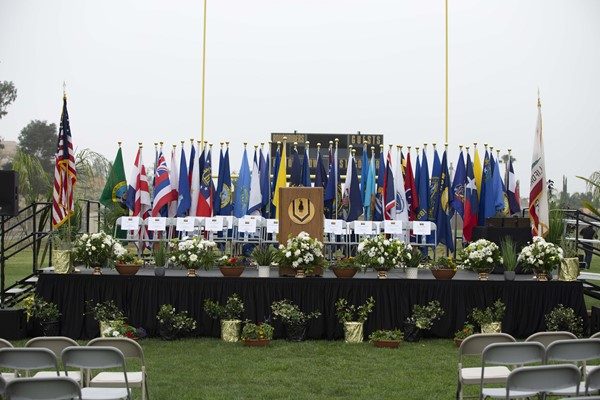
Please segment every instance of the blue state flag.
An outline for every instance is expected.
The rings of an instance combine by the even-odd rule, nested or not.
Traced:
[[[310,147],[306,146],[302,163],[302,186],[307,187],[311,187],[310,170],[310,165],[309,148]]]
[[[429,201],[430,197],[429,188],[429,174],[428,163],[426,153],[424,148],[423,150],[422,157],[418,174],[419,179],[417,192],[418,190],[419,205],[416,217],[417,220],[422,221],[428,221],[429,219],[428,212],[429,214]]]
[[[301,162],[298,151],[296,147],[294,147],[292,158],[292,164],[290,174],[290,186],[302,186],[302,169]]]
[[[261,204],[261,208],[266,211],[265,207],[268,205],[271,197],[270,190],[270,173],[269,168],[270,166],[269,153],[267,153],[265,158],[261,147],[260,151],[259,168],[259,176],[261,191],[262,199]]]
[[[350,182],[349,199],[349,203],[348,214],[346,220],[348,222],[357,220],[362,213],[362,201],[360,191],[359,182],[357,174],[357,170],[356,163],[353,156],[351,158],[351,174],[352,174]]]
[[[485,226],[486,214],[487,214],[486,207],[488,201],[486,200],[489,195],[486,193],[492,190],[489,186],[491,182],[491,167],[489,154],[486,147],[482,171],[481,188],[481,192],[479,193],[479,197],[478,224],[480,226]]]
[[[368,148],[366,143],[364,143],[362,151],[361,172],[361,176],[360,187],[363,206],[366,198],[366,194],[367,184],[368,179],[369,167]]]
[[[270,206],[269,204],[270,210],[269,215],[272,219],[276,214],[276,209],[273,203],[274,193],[276,186],[278,171],[280,166],[281,160],[281,151],[279,145],[278,145],[273,163],[273,177],[271,182],[270,191]]]
[[[223,156],[223,166],[220,170],[220,177],[218,180],[217,192],[217,196],[220,200],[220,209],[218,215],[228,216],[232,215],[233,207],[232,186],[230,170],[229,148],[227,148]]]
[[[337,192],[337,188],[339,180],[339,175],[337,165],[337,148],[334,152],[330,147],[329,154],[329,169],[327,183],[325,189],[324,199],[325,207],[325,213],[328,218],[335,218],[335,203]]]
[[[177,214],[178,217],[184,217],[188,215],[191,204],[191,197],[189,181],[188,176],[188,171],[184,148],[182,145],[180,160],[179,173],[180,178],[178,182],[178,191]]]
[[[451,191],[454,197],[454,198],[451,204],[453,210],[457,212],[461,217],[464,217],[465,186],[466,180],[466,172],[465,163],[462,150],[461,150],[457,164]]]
[[[234,192],[234,217],[240,218],[247,214],[249,200],[250,188],[251,174],[246,149],[244,149],[238,180]]]
[[[373,207],[375,199],[374,199],[376,192],[375,167],[375,158],[374,153],[371,158],[369,163],[367,176],[368,178],[365,185],[365,195],[363,203],[364,210],[365,216],[365,220],[372,220],[372,215]]]
[[[434,155],[431,178],[429,184],[430,195],[429,202],[429,220],[433,222],[436,218],[437,214],[437,210],[439,206],[439,198],[440,194],[438,190],[441,173],[441,165],[438,153],[434,146]]]
[[[438,242],[445,244],[450,252],[454,252],[454,243],[451,225],[451,209],[450,205],[453,201],[454,196],[450,186],[450,180],[447,162],[447,152],[444,151],[441,164],[441,172],[438,186],[439,200],[439,205],[437,209],[436,221]]]
[[[380,147],[380,153],[378,170],[377,181],[377,185],[373,218],[374,221],[382,221],[384,218],[384,194],[385,168],[385,160],[384,156],[383,147]]]
[[[219,163],[217,179],[217,187],[214,193],[215,193],[213,197],[213,211],[214,215],[220,215],[220,203],[221,205],[220,198],[219,194],[220,192],[220,188],[219,183],[221,180],[223,165],[224,161],[223,160],[224,153],[223,155],[223,150],[222,145],[220,150],[219,157]]]

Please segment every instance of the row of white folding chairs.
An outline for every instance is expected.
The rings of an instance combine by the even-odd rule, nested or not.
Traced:
[[[77,382],[81,387],[100,388],[140,387],[142,392],[142,400],[148,397],[146,368],[143,349],[137,342],[127,338],[96,338],[87,343],[87,346],[80,346],[75,340],[65,337],[38,337],[28,341],[23,348],[14,348],[10,342],[0,338],[0,367],[16,371],[14,372],[0,374],[0,378],[6,383],[23,378],[17,371],[24,371],[27,378],[31,372],[36,372],[32,377],[38,379],[59,376],[67,376]],[[90,374],[82,374],[85,368],[70,364],[63,359],[63,351],[68,348],[106,348],[117,349],[123,360],[132,359],[140,364],[140,371],[129,371],[124,368],[124,374],[117,372],[101,372],[92,377]],[[68,366],[74,366],[81,369],[78,371],[67,371]],[[59,364],[64,365],[64,371],[59,371]],[[92,392],[100,390],[84,390],[85,393]],[[48,371],[39,371],[47,368],[53,368]],[[115,355],[106,357],[115,359]],[[119,392],[117,389],[111,392]]]

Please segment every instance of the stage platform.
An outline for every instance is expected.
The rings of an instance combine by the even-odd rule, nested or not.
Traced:
[[[489,306],[499,297],[506,305],[507,309],[502,330],[517,337],[525,337],[537,331],[545,330],[544,315],[559,304],[571,307],[583,318],[586,328],[588,322],[582,282],[536,282],[531,275],[518,275],[515,282],[504,281],[502,275],[491,275],[489,281],[478,281],[476,274],[460,270],[452,281],[437,281],[428,270],[419,271],[419,280],[409,280],[401,270],[391,271],[388,279],[379,280],[374,272],[358,273],[353,279],[338,279],[328,270],[322,278],[279,278],[275,269],[271,271],[272,278],[258,278],[256,269],[247,269],[240,278],[223,278],[218,270],[200,271],[197,278],[187,278],[184,270],[168,270],[165,277],[155,277],[152,269],[141,269],[137,275],[129,277],[117,275],[116,271],[105,270],[103,276],[94,276],[85,268],[81,273],[66,275],[44,273],[39,276],[37,293],[58,305],[61,312],[60,324],[61,334],[77,339],[87,339],[99,336],[99,327],[92,317],[86,315],[86,301],[98,302],[112,299],[123,309],[131,325],[145,328],[152,337],[158,332],[156,313],[162,304],[170,303],[178,310],[187,310],[198,322],[198,336],[220,337],[220,323],[209,318],[203,311],[203,301],[209,297],[224,302],[229,295],[237,293],[243,298],[246,310],[243,318],[260,321],[270,318],[270,304],[275,300],[289,299],[306,311],[320,310],[323,315],[311,323],[307,333],[308,338],[333,340],[343,338],[342,326],[336,319],[334,302],[342,296],[352,304],[361,304],[371,295],[376,302],[374,311],[365,324],[365,336],[378,329],[402,328],[403,322],[409,315],[414,304],[424,304],[431,300],[439,300],[446,313],[437,323],[429,334],[433,337],[452,338],[455,332],[461,328],[472,308]],[[276,337],[283,335],[280,325],[276,324]]]

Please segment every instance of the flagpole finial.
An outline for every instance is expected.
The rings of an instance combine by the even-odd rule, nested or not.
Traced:
[[[243,145],[245,149],[247,145],[247,142],[244,142]]]
[[[138,144],[140,148],[144,147],[142,146],[142,142],[139,142]]]
[[[309,141],[305,141],[306,146],[309,146],[310,142]]]
[[[444,145],[445,149],[449,148],[448,147],[448,145],[447,141]]]
[[[63,99],[67,100],[66,87],[66,83],[67,82],[63,81]]]
[[[164,142],[160,141],[162,142],[159,142],[160,146],[162,147],[162,146]]]
[[[424,150],[427,146],[427,143],[424,143],[423,146]]]
[[[229,147],[229,141],[224,142],[226,143],[226,147]]]
[[[353,148],[351,149],[352,155],[354,157],[356,153],[356,149]]]
[[[484,146],[487,150],[488,144],[487,143],[484,143]]]
[[[470,148],[471,147],[467,145],[466,147],[465,147],[467,152],[468,152]]]
[[[178,145],[174,144],[172,145],[173,149],[176,149],[177,146]]]
[[[211,143],[209,143],[209,148],[212,148],[213,144]]]
[[[436,143],[434,142],[433,141],[432,145],[435,150],[436,147]]]
[[[184,145],[184,140],[181,140],[181,144],[183,148]]]
[[[154,142],[155,147],[159,146],[158,145],[158,142]]]
[[[489,146],[490,151],[493,151],[494,147],[495,146]]]
[[[192,138],[190,138],[190,142],[193,144],[194,139]]]
[[[222,148],[224,144],[225,143],[221,141],[220,144],[221,148]]]
[[[512,152],[512,149],[508,148],[510,149],[507,150],[509,154]]]
[[[417,154],[417,156],[420,148],[419,146],[418,146],[415,147]]]
[[[261,149],[264,145],[264,142],[262,142],[260,143]]]
[[[255,152],[258,148],[258,145],[255,144],[254,146],[255,148]]]
[[[476,149],[477,145],[477,142],[474,142],[474,146]]]
[[[284,136],[283,139],[284,142],[287,141],[287,136]]]
[[[409,154],[411,150],[411,146],[407,146],[407,147]]]
[[[317,144],[317,148],[320,149],[321,148],[321,144],[319,141]]]
[[[118,147],[120,148],[122,143],[121,141],[116,142],[118,143]]]

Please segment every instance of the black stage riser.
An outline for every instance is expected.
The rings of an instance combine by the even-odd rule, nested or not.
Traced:
[[[472,308],[490,306],[498,297],[506,304],[507,310],[502,330],[517,337],[525,337],[535,332],[545,330],[544,315],[560,304],[571,307],[582,317],[587,329],[588,321],[581,282],[491,281],[484,282],[463,280],[446,281],[391,279],[386,280],[366,279],[285,278],[263,279],[259,278],[175,277],[158,278],[150,276],[127,277],[111,275],[102,276],[41,274],[36,291],[46,299],[59,305],[61,313],[61,334],[77,339],[93,338],[99,335],[99,327],[91,316],[86,316],[85,301],[90,300],[99,301],[114,300],[125,312],[131,325],[144,327],[151,335],[156,335],[158,330],[156,314],[162,304],[170,303],[178,310],[187,310],[198,322],[198,335],[203,336],[220,337],[220,325],[205,314],[202,306],[205,299],[212,298],[224,302],[233,292],[241,295],[246,307],[245,318],[259,322],[269,317],[271,302],[288,298],[306,311],[320,310],[323,315],[312,322],[307,333],[308,338],[333,340],[343,338],[342,326],[337,321],[334,304],[337,298],[344,297],[352,304],[362,304],[370,295],[376,299],[375,309],[365,324],[365,338],[374,330],[401,327],[414,304],[424,304],[431,300],[439,300],[447,314],[431,330],[432,337],[450,338],[461,328]],[[281,326],[277,326],[276,337],[282,335]]]

